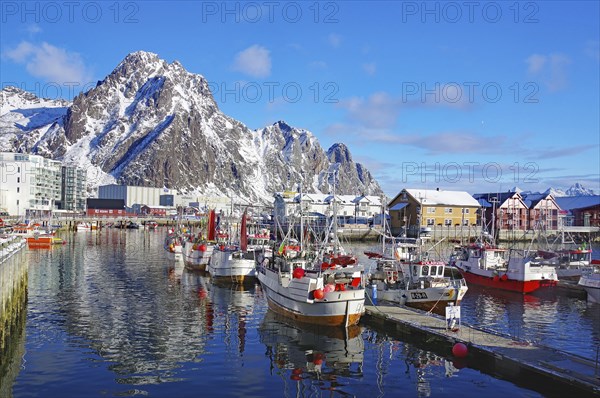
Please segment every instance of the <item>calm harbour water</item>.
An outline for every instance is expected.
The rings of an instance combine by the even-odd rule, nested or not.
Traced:
[[[259,286],[243,289],[214,286],[206,275],[189,272],[167,259],[162,246],[165,230],[153,231],[104,230],[101,234],[86,232],[66,235],[67,244],[50,250],[29,251],[28,294],[27,313],[22,335],[12,338],[12,356],[1,361],[11,361],[15,377],[0,377],[2,383],[11,383],[13,397],[93,397],[144,395],[158,397],[216,396],[221,397],[395,397],[458,396],[464,397],[499,396],[524,397],[552,396],[550,392],[515,384],[452,361],[451,348],[429,349],[426,342],[404,341],[364,323],[347,331],[311,328],[294,324],[274,316],[267,310],[266,299]],[[600,306],[562,295],[528,296],[488,293],[470,286],[462,306],[463,321],[504,332],[594,359],[600,343]],[[353,245],[358,254],[371,245]]]

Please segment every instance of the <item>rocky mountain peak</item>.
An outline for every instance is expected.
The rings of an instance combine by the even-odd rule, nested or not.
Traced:
[[[0,150],[19,150],[33,151],[88,169],[88,182],[93,186],[110,183],[171,188],[191,194],[220,195],[245,199],[255,203],[271,203],[274,192],[288,189],[294,183],[304,181],[316,192],[329,192],[330,187],[327,178],[333,168],[339,171],[335,190],[341,194],[380,194],[382,189],[362,165],[354,164],[347,148],[339,144],[330,157],[310,131],[294,127],[283,121],[254,131],[220,111],[203,76],[189,72],[177,61],[169,64],[152,53],[139,51],[127,55],[114,70],[90,90],[77,96],[69,106],[62,109],[33,135],[31,129],[16,125],[10,117],[0,119],[15,132],[5,141],[0,133]],[[32,104],[35,96],[26,100]],[[1,134],[6,130],[0,123]]]
[[[349,150],[345,144],[341,143],[335,143],[328,149],[327,154],[328,158],[333,162],[338,163],[345,163],[352,162],[352,158]]]

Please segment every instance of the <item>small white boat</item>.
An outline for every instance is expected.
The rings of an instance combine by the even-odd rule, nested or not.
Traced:
[[[587,294],[587,301],[591,303],[600,303],[600,267],[595,267],[593,272],[587,272],[582,274],[579,280],[578,284],[584,288]]]
[[[241,222],[240,231],[240,240],[239,245],[229,243],[227,244],[223,243],[215,245],[208,267],[208,271],[213,281],[218,282],[237,284],[246,283],[254,283],[256,279],[256,267],[258,251],[254,248],[248,246],[248,240],[246,224],[246,212],[243,213]]]

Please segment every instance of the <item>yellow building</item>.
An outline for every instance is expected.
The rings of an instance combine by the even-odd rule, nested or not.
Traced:
[[[392,232],[417,227],[423,228],[437,226],[475,226],[477,222],[477,211],[480,207],[480,203],[468,193],[464,191],[430,190],[414,189],[403,189],[388,205]]]

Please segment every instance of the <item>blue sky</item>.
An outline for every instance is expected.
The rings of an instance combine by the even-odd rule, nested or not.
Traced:
[[[600,10],[598,1],[469,2],[375,1],[244,2],[200,1],[14,2],[1,2],[0,77],[1,86],[16,85],[43,97],[68,97],[104,78],[130,52],[141,50],[153,52],[169,62],[177,60],[188,70],[206,77],[223,112],[256,129],[280,120],[315,133],[324,148],[341,141],[349,147],[355,161],[365,164],[391,197],[403,188],[458,189],[472,192],[503,191],[515,186],[525,190],[544,190],[551,186],[565,189],[577,181],[600,193]]]

